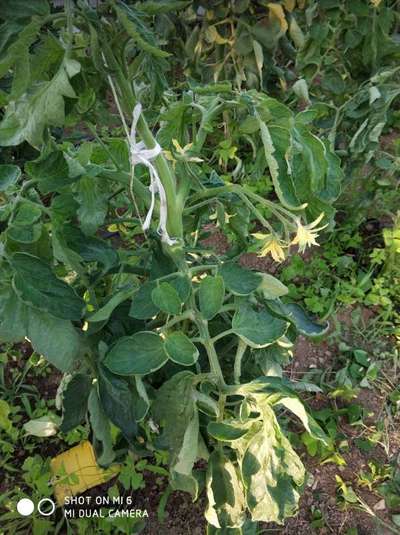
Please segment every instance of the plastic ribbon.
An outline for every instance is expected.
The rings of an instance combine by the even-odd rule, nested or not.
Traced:
[[[167,230],[167,200],[164,187],[159,177],[157,170],[151,162],[161,153],[162,149],[158,143],[151,149],[147,149],[143,141],[136,143],[136,129],[139,118],[142,111],[142,105],[139,103],[134,106],[130,137],[130,157],[131,165],[142,164],[148,168],[151,181],[149,188],[151,195],[151,204],[142,227],[145,232],[150,226],[154,209],[156,193],[159,195],[160,203],[160,213],[158,231],[161,237],[162,241],[170,245],[176,243],[176,240],[169,237]]]

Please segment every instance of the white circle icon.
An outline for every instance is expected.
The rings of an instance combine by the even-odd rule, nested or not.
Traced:
[[[39,513],[43,516],[49,516],[53,514],[56,508],[54,501],[49,498],[42,498],[38,503],[38,504],[37,508]],[[50,504],[50,508],[47,512],[47,510],[42,511],[42,506],[45,504]]]
[[[17,506],[17,510],[19,514],[23,516],[27,516],[31,515],[34,510],[34,504],[32,500],[28,498],[23,498],[18,501]]]

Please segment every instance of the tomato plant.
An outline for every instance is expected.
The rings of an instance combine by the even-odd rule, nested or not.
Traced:
[[[328,439],[300,401],[298,392],[314,387],[263,373],[271,361],[287,361],[297,333],[320,338],[328,327],[309,318],[298,304],[286,300],[287,288],[273,276],[240,266],[239,255],[251,246],[281,262],[294,244],[303,252],[332,221],[334,200],[338,197],[343,173],[328,141],[318,136],[307,111],[296,114],[279,101],[255,89],[241,90],[220,83],[196,87],[189,83],[173,84],[168,74],[168,54],[148,25],[154,11],[152,1],[135,6],[107,1],[94,10],[84,3],[65,2],[65,11],[51,11],[44,0],[28,6],[18,1],[8,15],[6,42],[0,73],[6,76],[1,97],[5,109],[0,125],[0,145],[15,159],[0,166],[1,208],[1,284],[0,339],[12,343],[28,338],[34,349],[65,374],[59,387],[63,413],[60,429],[66,433],[88,418],[99,464],[108,465],[116,460],[119,450],[111,429],[119,429],[118,444],[142,456],[156,449],[168,451],[170,487],[190,492],[195,499],[204,485],[209,499],[205,514],[212,534],[231,528],[241,529],[247,520],[281,522],[295,512],[305,476],[304,466],[288,440],[279,418],[283,409],[295,415],[313,438],[327,444]],[[228,232],[232,246],[226,254],[218,254],[201,243],[210,222]],[[180,8],[185,2],[161,2],[157,8],[166,13]],[[21,163],[18,150],[23,148],[31,156]],[[207,462],[206,474],[201,467],[200,459]],[[258,183],[258,194],[250,185]]]

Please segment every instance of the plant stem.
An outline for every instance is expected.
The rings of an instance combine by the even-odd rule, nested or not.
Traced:
[[[154,160],[154,164],[158,172],[159,176],[164,188],[167,200],[167,206],[168,216],[167,225],[170,236],[174,238],[182,238],[183,234],[182,214],[182,210],[177,208],[176,186],[176,182],[169,165],[163,154],[161,152]],[[117,87],[120,93],[122,109],[126,116],[130,116],[136,103],[136,98],[126,76],[123,72],[121,68],[105,38],[102,45],[105,58],[108,66],[113,70]],[[148,149],[155,148],[157,142],[149,128],[143,114],[141,114],[138,121],[137,130]]]
[[[216,342],[224,337],[229,335],[233,333],[234,332],[233,329],[229,329],[222,332],[215,336],[216,337],[211,338],[212,343],[215,344]]]

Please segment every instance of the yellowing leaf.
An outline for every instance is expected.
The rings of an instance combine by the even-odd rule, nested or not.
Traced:
[[[228,39],[224,38],[220,35],[215,27],[216,26],[209,26],[206,31],[206,38],[208,42],[212,43],[214,42],[219,45],[229,43]]]
[[[289,30],[290,37],[291,37],[297,48],[302,48],[304,45],[305,41],[305,37],[295,18],[292,16],[291,18]]]
[[[277,19],[278,19],[282,32],[285,33],[288,29],[288,24],[285,17],[284,11],[281,5],[279,4],[274,3],[270,3],[269,2],[268,7],[270,11],[270,17]]]
[[[292,12],[296,5],[296,0],[284,0],[283,3],[284,6],[287,11]]]
[[[262,77],[262,72],[264,61],[264,57],[262,48],[258,41],[254,40],[253,41],[253,47],[256,63],[260,78],[261,81]]]

